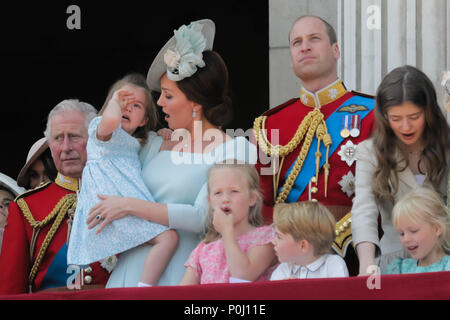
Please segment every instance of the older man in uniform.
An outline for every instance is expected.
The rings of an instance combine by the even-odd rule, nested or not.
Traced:
[[[76,269],[68,270],[67,261],[67,244],[70,233],[71,223],[75,209],[80,178],[87,159],[86,148],[88,136],[87,128],[90,121],[96,115],[96,111],[91,105],[75,100],[64,100],[52,109],[48,117],[47,128],[45,132],[58,174],[54,182],[48,183],[21,195],[11,204],[9,210],[8,225],[5,230],[3,246],[0,258],[0,294],[14,294],[52,289],[57,290],[78,287],[84,282],[83,289],[104,287],[109,276],[108,270],[109,266],[106,262],[93,264],[79,273],[81,277],[77,284],[73,284],[71,278],[75,279]]]
[[[374,118],[373,113],[374,101],[372,97],[348,91],[337,75],[337,63],[340,53],[334,28],[321,18],[314,16],[303,16],[296,21],[291,30],[289,38],[293,71],[302,82],[299,99],[293,99],[268,111],[255,120],[254,131],[259,150],[258,162],[256,166],[259,172],[264,198],[263,214],[267,222],[272,221],[272,210],[275,203],[305,201],[310,200],[319,201],[331,211],[338,222],[336,231],[337,235],[334,248],[340,255],[345,256],[348,245],[351,241],[350,214],[354,189],[355,155],[357,144],[369,137],[374,128]],[[349,266],[350,271],[357,270],[357,259],[353,258]]]

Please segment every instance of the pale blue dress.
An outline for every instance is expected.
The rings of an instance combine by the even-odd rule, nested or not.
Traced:
[[[138,140],[126,133],[120,126],[114,131],[110,140],[102,141],[97,139],[97,128],[102,117],[92,119],[88,129],[89,137],[87,145],[87,161],[82,176],[82,181],[70,237],[67,260],[69,265],[86,265],[133,248],[146,242],[169,228],[131,215],[128,215],[107,225],[99,234],[95,234],[97,227],[89,230],[86,222],[91,208],[100,201],[97,194],[139,198],[144,200],[153,201],[153,197],[147,188],[142,178],[141,165],[138,154],[140,147]]]
[[[438,261],[431,265],[422,267],[417,265],[417,260],[410,258],[398,258],[390,263],[387,267],[383,274],[405,274],[418,273],[433,272],[450,271],[450,255],[444,255],[442,259]]]
[[[178,285],[185,273],[184,265],[193,249],[197,246],[201,239],[208,206],[207,199],[207,171],[214,163],[228,159],[236,159],[252,163],[256,163],[256,147],[243,137],[238,137],[227,142],[206,154],[183,153],[172,151],[159,151],[162,143],[162,138],[153,136],[140,152],[143,168],[144,181],[157,202],[168,204],[169,227],[176,230],[179,236],[179,244],[175,253],[160,279],[158,285]],[[108,281],[107,288],[116,287],[135,287],[140,279],[145,258],[150,246],[144,245],[130,250],[121,254],[117,264]]]

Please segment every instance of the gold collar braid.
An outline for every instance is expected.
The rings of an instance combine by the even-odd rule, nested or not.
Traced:
[[[313,109],[315,110],[310,111],[300,124],[293,138],[284,146],[278,145],[274,146],[268,140],[265,127],[267,116],[262,116],[255,119],[254,126],[255,135],[258,145],[264,153],[271,157],[282,157],[282,163],[284,162],[284,158],[298,147],[301,141],[304,141],[294,166],[291,172],[285,182],[279,195],[276,195],[282,164],[278,167],[278,176],[276,180],[274,178],[274,200],[276,204],[285,202],[303,165],[305,159],[308,153],[315,134],[316,134],[318,141],[316,156],[316,173],[315,180],[317,184],[321,154],[319,151],[321,140],[327,149],[326,162],[324,166],[325,172],[325,191],[327,188],[328,177],[330,166],[328,162],[329,151],[332,141],[330,134],[329,136],[324,116],[318,108]]]
[[[58,172],[57,176],[55,180],[55,183],[60,186],[68,190],[75,192],[79,190],[79,181],[78,179],[67,176],[65,176]]]
[[[17,203],[25,217],[33,229],[32,240],[30,246],[30,258],[32,263],[37,237],[41,228],[42,228],[55,218],[54,222],[46,236],[40,249],[36,259],[34,262],[29,275],[29,281],[30,289],[34,280],[43,258],[56,232],[67,214],[71,215],[69,211],[73,212],[75,211],[77,200],[76,194],[67,194],[58,202],[50,214],[42,221],[36,221],[24,199],[18,199]]]

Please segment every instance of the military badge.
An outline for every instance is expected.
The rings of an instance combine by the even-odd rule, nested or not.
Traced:
[[[349,171],[346,176],[345,174],[342,178],[338,183],[341,187],[341,189],[349,198],[352,197],[355,191],[355,177],[351,171]]]
[[[357,145],[354,145],[352,141],[349,140],[345,145],[342,145],[340,150],[338,154],[341,158],[341,160],[345,162],[350,166],[353,164],[356,159],[356,153]]]
[[[336,88],[330,88],[328,92],[328,94],[329,98],[333,100],[337,98],[335,97],[337,97],[339,92],[338,91]]]
[[[114,255],[113,255],[99,261],[100,262],[102,267],[108,271],[110,273],[112,272],[116,265],[118,260],[116,256]]]
[[[355,113],[361,111],[369,111],[369,110],[366,106],[362,105],[350,104],[352,105],[343,106],[336,111],[337,112],[344,112]]]
[[[302,94],[301,99],[303,103],[307,105],[308,103],[308,96],[306,94]]]

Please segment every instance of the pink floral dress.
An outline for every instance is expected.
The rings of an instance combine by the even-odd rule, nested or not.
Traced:
[[[200,284],[217,283],[229,283],[230,273],[227,264],[223,240],[221,238],[213,242],[206,244],[202,242],[193,250],[189,258],[185,264],[185,267],[192,267],[200,280]],[[238,238],[238,243],[242,251],[246,252],[252,247],[265,245],[272,242],[274,233],[271,226],[264,226],[262,227],[256,228]],[[270,267],[256,280],[259,281],[269,279],[274,267]]]

